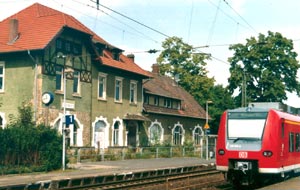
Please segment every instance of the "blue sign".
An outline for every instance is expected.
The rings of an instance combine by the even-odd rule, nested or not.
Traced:
[[[74,124],[74,115],[66,115],[65,118],[65,124],[67,125]]]

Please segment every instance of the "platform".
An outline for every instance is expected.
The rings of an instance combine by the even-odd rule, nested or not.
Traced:
[[[38,173],[15,175],[8,175],[0,176],[0,189],[6,189],[10,186],[23,186],[27,184],[37,184],[44,183],[55,180],[61,180],[74,178],[85,178],[94,176],[107,175],[115,175],[119,174],[136,172],[147,171],[159,170],[169,168],[177,168],[191,166],[208,165],[206,166],[215,165],[215,160],[206,160],[198,158],[158,158],[156,159],[139,159],[116,161],[90,162],[73,164],[68,165],[69,169],[62,171],[62,170],[45,173]]]
[[[278,183],[262,188],[258,189],[261,190],[299,190],[300,188],[300,177],[296,177],[289,179],[282,182]]]

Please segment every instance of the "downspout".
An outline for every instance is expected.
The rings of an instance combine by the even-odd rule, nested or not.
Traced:
[[[37,62],[34,58],[30,53],[30,50],[27,50],[27,52],[29,56],[34,63],[35,67],[34,76],[34,114],[33,112],[34,116],[34,122],[36,126],[37,122],[37,120],[36,122],[37,118]]]

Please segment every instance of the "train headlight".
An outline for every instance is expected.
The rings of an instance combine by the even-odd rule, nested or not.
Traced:
[[[224,155],[225,153],[225,151],[223,149],[219,149],[218,152],[219,155]]]
[[[263,154],[263,156],[267,157],[271,157],[273,155],[272,151],[264,151]]]

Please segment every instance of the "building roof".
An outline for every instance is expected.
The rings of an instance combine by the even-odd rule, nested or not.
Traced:
[[[145,112],[150,113],[162,114],[167,115],[173,115],[187,117],[197,118],[202,119],[206,118],[206,112],[190,94],[177,84],[174,80],[167,76],[162,76],[158,74],[153,74],[153,78],[145,82],[143,86],[146,94],[151,94],[159,96],[166,97],[179,100],[181,101],[181,109],[174,109],[163,107],[156,106],[154,105],[144,104],[144,108]]]
[[[104,44],[110,47],[118,49],[107,42],[72,16],[61,12],[38,3],[34,3],[34,4],[7,18],[0,22],[0,53],[5,53],[22,51],[33,50],[42,50],[62,31],[64,27],[68,27],[74,29],[92,36],[92,43],[99,43]],[[119,69],[125,70],[149,77],[148,73],[137,65],[127,57],[123,55],[121,61],[114,61],[111,56],[107,56],[104,58],[100,58],[102,64],[113,67]],[[10,27],[10,23],[12,19],[16,19],[18,22],[18,37],[13,43],[9,43]]]

